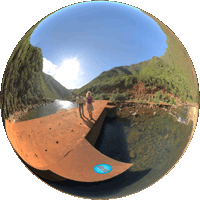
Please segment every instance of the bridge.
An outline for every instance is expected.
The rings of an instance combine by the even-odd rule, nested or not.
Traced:
[[[108,157],[97,150],[94,146],[99,135],[103,123],[106,116],[112,117],[116,117],[116,106],[110,104],[110,101],[104,100],[96,100],[93,104],[94,109],[93,114],[93,120],[91,120],[87,117],[88,113],[85,105],[84,112],[85,117],[80,118],[79,112],[77,108],[66,110],[60,110],[55,114],[43,117],[16,123],[12,121],[5,120],[5,127],[8,138],[13,148],[26,163],[32,167],[42,172],[49,171],[67,179],[84,182],[93,182],[106,180],[116,176],[124,172],[132,166],[132,163],[126,163],[117,161]],[[94,170],[94,168],[100,165],[99,169],[103,172],[101,174]],[[111,170],[104,168],[106,166],[111,166]]]

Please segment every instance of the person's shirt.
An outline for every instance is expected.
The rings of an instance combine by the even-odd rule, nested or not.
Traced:
[[[78,97],[76,102],[78,103],[76,104],[84,103],[84,100],[82,96]]]
[[[90,103],[88,104],[92,103],[93,99],[91,96],[89,97],[87,97],[87,103]]]

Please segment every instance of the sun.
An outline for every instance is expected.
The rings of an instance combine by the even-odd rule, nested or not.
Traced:
[[[62,64],[56,71],[55,77],[54,77],[60,84],[64,86],[68,89],[73,89],[77,87],[76,84],[77,80],[78,82],[78,77],[81,73],[80,64],[77,58],[72,58],[74,59],[68,59],[64,60]]]
[[[71,73],[76,74],[78,73],[80,66],[80,65],[77,59],[75,58],[67,60],[66,61],[65,59],[62,65],[62,67],[64,67],[67,71],[70,66],[70,69]]]

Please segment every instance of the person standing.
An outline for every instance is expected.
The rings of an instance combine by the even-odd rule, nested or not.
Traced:
[[[91,93],[89,90],[86,95],[87,99],[86,101],[87,103],[87,108],[89,115],[90,119],[94,119],[92,117],[92,112],[94,109],[92,103],[93,101],[94,103],[93,97],[92,99]]]
[[[84,109],[83,109],[85,102],[82,96],[81,97],[79,93],[77,96],[77,101],[76,99],[77,105],[77,106],[79,109],[80,117],[82,118],[83,115],[84,117]],[[82,110],[82,114],[81,112]]]

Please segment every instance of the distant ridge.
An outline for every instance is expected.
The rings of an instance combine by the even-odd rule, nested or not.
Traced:
[[[125,81],[125,79],[129,76],[138,76],[145,67],[147,67],[150,62],[150,60],[148,60],[136,64],[132,64],[128,66],[127,65],[125,66],[114,67],[111,69],[107,71],[102,72],[101,74],[84,86],[79,89],[74,90],[73,93],[74,94],[81,93],[85,93],[90,90],[91,91],[96,91],[100,88],[104,88],[106,87],[110,88],[118,85]],[[157,57],[153,59],[159,59]]]
[[[70,94],[71,94],[71,91],[67,89],[57,81],[50,75],[48,75],[43,72],[42,71],[42,76],[44,81],[46,85],[46,88],[51,92],[60,98],[64,98]]]

